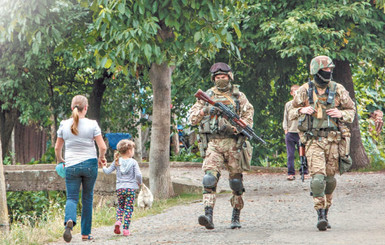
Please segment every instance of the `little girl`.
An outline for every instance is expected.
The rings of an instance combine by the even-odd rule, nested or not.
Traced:
[[[135,190],[140,188],[139,187],[142,183],[142,175],[138,164],[136,160],[132,158],[134,154],[134,149],[135,145],[133,141],[125,139],[120,141],[117,145],[117,153],[115,153],[114,160],[109,168],[107,168],[105,163],[103,169],[104,173],[109,174],[116,169],[116,186],[118,201],[118,206],[117,210],[115,227],[114,232],[116,234],[120,234],[120,227],[122,223],[123,213],[125,214],[124,222],[123,227],[123,236],[130,236],[129,228],[130,222],[134,207],[135,194]]]

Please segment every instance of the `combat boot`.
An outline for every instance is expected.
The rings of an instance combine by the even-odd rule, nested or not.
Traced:
[[[206,229],[214,229],[213,218],[213,207],[205,207],[205,215],[203,215],[199,216],[198,220],[199,224],[206,227]]]
[[[327,218],[328,214],[328,209],[329,211],[328,207],[326,210],[325,208],[325,218],[327,222],[327,229],[331,229],[331,226],[329,222],[328,221],[328,216]]]
[[[240,211],[242,210],[234,208],[233,209],[231,224],[231,229],[241,228],[241,225],[239,220],[240,218]]]
[[[327,225],[328,223],[325,217],[325,209],[319,209],[318,211],[317,209],[318,219],[317,227],[320,231],[324,231],[327,230]]]

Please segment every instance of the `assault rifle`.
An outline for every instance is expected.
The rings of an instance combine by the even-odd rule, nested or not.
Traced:
[[[222,113],[228,120],[237,130],[239,132],[245,136],[250,140],[257,139],[264,144],[266,144],[266,142],[257,135],[255,133],[252,128],[245,123],[242,119],[240,119],[238,115],[234,113],[226,106],[220,102],[215,102],[211,100],[209,96],[201,90],[199,89],[195,95],[195,97],[204,101],[220,109]]]
[[[308,168],[307,157],[306,159],[305,152],[305,145],[303,143],[299,142],[299,151],[300,161],[301,167],[300,165],[301,178],[302,182],[304,182],[304,178],[305,172]]]

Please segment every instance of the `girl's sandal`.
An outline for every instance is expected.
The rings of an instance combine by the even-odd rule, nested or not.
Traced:
[[[90,235],[82,235],[82,241],[92,241],[94,239],[92,235],[88,234]]]

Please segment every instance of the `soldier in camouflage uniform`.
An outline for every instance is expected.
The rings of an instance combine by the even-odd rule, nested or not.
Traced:
[[[240,149],[244,141],[244,137],[239,135],[237,131],[222,115],[218,109],[201,100],[197,99],[197,101],[190,110],[190,115],[189,120],[191,125],[199,125],[199,140],[202,156],[205,157],[202,168],[205,173],[203,180],[203,200],[205,211],[205,215],[199,216],[198,220],[200,225],[204,226],[208,229],[214,229],[213,218],[213,209],[215,204],[217,183],[221,174],[221,165],[224,164],[229,173],[229,183],[234,195],[230,199],[233,210],[231,224],[231,229],[242,228],[239,221],[240,211],[244,205],[242,195],[244,191],[242,169],[240,165],[241,154]],[[216,63],[210,68],[211,78],[216,85],[206,92],[214,102],[221,102],[239,115],[242,120],[252,127],[253,121],[254,108],[249,102],[244,94],[239,91],[239,86],[231,83],[234,79],[231,69],[226,63]]]
[[[306,156],[308,160],[310,173],[312,177],[311,184],[311,191],[313,196],[314,206],[317,212],[318,216],[317,228],[322,231],[326,230],[331,227],[328,222],[327,216],[329,208],[332,204],[332,194],[336,186],[336,180],[334,176],[338,170],[339,158],[349,154],[348,151],[350,139],[350,132],[345,123],[352,123],[355,115],[355,105],[349,95],[349,93],[342,85],[332,81],[332,71],[335,66],[330,58],[326,56],[317,56],[310,62],[310,73],[314,79],[300,87],[293,101],[293,108],[290,113],[291,119],[299,118],[300,140],[306,144]],[[348,142],[348,146],[346,148],[346,142]]]

